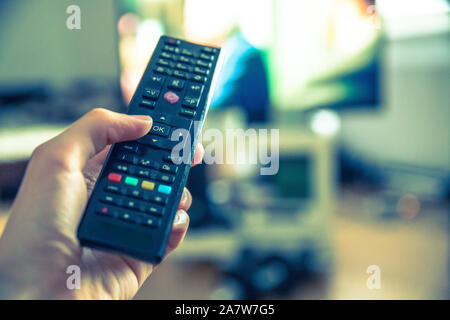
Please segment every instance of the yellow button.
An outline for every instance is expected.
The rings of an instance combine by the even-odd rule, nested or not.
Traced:
[[[141,186],[142,186],[143,189],[149,190],[153,190],[155,186],[155,183],[147,181],[143,181]]]

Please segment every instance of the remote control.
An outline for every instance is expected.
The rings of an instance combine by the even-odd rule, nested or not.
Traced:
[[[81,245],[97,249],[112,251],[131,256],[147,262],[158,263],[163,259],[174,219],[188,176],[196,144],[208,109],[219,64],[220,48],[196,44],[162,35],[129,105],[128,114],[139,114],[152,116],[153,126],[147,135],[137,140],[118,143],[112,146],[101,171],[78,228],[77,235]],[[188,154],[181,152],[177,155],[174,148],[180,149],[180,144],[188,150]],[[173,137],[183,129],[188,135]]]

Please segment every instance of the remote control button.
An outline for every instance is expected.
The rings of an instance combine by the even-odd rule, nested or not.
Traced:
[[[111,217],[115,216],[115,210],[110,208],[106,206],[98,206],[95,211],[97,214],[105,216]]]
[[[143,198],[143,194],[142,191],[141,191],[137,189],[128,189],[127,191],[127,195],[138,199],[142,199]]]
[[[172,60],[174,58],[173,54],[165,52],[162,52],[160,56],[165,59],[169,59]]]
[[[180,116],[181,115],[192,118],[193,117],[194,117],[196,112],[193,110],[182,108],[180,112]]]
[[[197,108],[199,101],[199,99],[197,99],[189,97],[184,97],[182,104],[184,106],[189,108],[193,108],[193,109]]]
[[[209,54],[213,54],[217,52],[218,50],[217,48],[205,47],[204,48],[203,46],[202,51]]]
[[[194,69],[194,73],[202,75],[207,75],[209,74],[209,70],[198,67],[195,67]]]
[[[179,54],[180,53],[180,49],[169,45],[165,45],[164,47],[164,51],[168,51],[167,52]]]
[[[169,117],[165,115],[161,114],[156,114],[152,117],[155,122],[157,122],[166,124],[170,123],[168,121]]]
[[[163,59],[159,59],[157,62],[157,64],[165,67],[171,67],[171,65],[172,65],[170,61]]]
[[[151,167],[151,165],[152,161],[147,159],[139,159],[137,163],[137,165],[147,167]]]
[[[199,57],[201,59],[210,61],[214,60],[214,56],[213,55],[209,55],[204,53],[201,53]]]
[[[142,176],[148,178],[150,175],[150,170],[148,169],[137,169],[136,172],[137,175]]]
[[[148,207],[147,205],[145,212],[151,214],[161,216],[163,216],[164,212],[164,208],[160,206],[152,204],[151,203]]]
[[[179,61],[183,63],[192,64],[193,62],[194,61],[190,58],[184,56],[180,56],[179,59]]]
[[[159,66],[154,69],[154,72],[165,75],[169,75],[169,77],[172,73],[171,69],[165,67]]]
[[[105,187],[105,191],[109,192],[114,193],[120,194],[121,192],[120,188],[117,184],[111,185],[113,184],[110,184]]]
[[[168,195],[171,193],[172,189],[172,187],[165,185],[159,185],[158,190],[158,192]]]
[[[186,49],[182,49],[181,52],[182,55],[187,56],[194,56],[194,52],[190,50]]]
[[[169,199],[165,196],[157,195],[151,196],[149,200],[153,202],[159,203],[164,205],[167,204],[168,200]]]
[[[147,98],[154,99],[152,100],[157,100],[160,94],[160,90],[150,88],[146,88],[144,91],[143,96]]]
[[[173,76],[184,79],[187,79],[188,78],[188,74],[186,72],[178,70],[176,70],[173,72]]]
[[[136,178],[130,177],[126,177],[125,182],[125,184],[133,186],[137,186],[138,182],[138,179]]]
[[[135,223],[136,222],[135,218],[129,213],[126,212],[119,214],[119,219],[123,220],[123,221],[131,223]]]
[[[123,177],[119,174],[114,173],[110,173],[108,176],[108,181],[114,182],[116,183],[120,183],[122,178]]]
[[[152,75],[150,78],[150,82],[153,84],[158,85],[162,85],[165,79],[163,76],[157,75]]]
[[[169,154],[163,157],[163,161],[169,163],[177,164],[181,161],[181,157],[178,155],[174,155],[171,153],[169,153]]]
[[[170,127],[167,125],[166,125],[159,123],[154,123],[151,128],[150,133],[165,137],[168,136],[170,131]]]
[[[156,101],[147,100],[143,100],[138,104],[142,107],[153,109],[156,107]]]
[[[209,62],[207,62],[203,60],[196,60],[195,63],[197,66],[207,68],[207,69],[211,68],[212,64]]]
[[[190,69],[191,68],[187,65],[182,63],[177,63],[175,66],[175,68],[183,71],[189,71]]]
[[[136,157],[130,154],[122,153],[120,153],[117,155],[117,159],[128,163],[135,164],[136,161]]]
[[[112,195],[106,194],[100,200],[100,201],[111,204],[116,205],[120,204],[119,203],[119,199]]]
[[[143,226],[152,228],[156,228],[160,225],[160,221],[156,218],[145,218],[141,223]]]
[[[176,173],[178,169],[178,167],[174,165],[164,163],[164,165],[163,163],[159,169],[161,171],[167,172],[170,173]]]
[[[143,153],[145,150],[143,148],[136,144],[132,143],[126,143],[121,146],[121,147],[123,151],[126,151],[136,153]]]
[[[155,184],[155,183],[148,181],[146,181],[144,180],[141,185],[142,188],[146,190],[150,190],[150,191],[154,190]]]
[[[168,102],[172,104],[173,104],[179,101],[179,96],[175,93],[171,91],[169,91],[164,94],[164,99]]]
[[[176,90],[180,90],[179,91],[183,89],[185,81],[178,79],[172,79],[169,81],[168,88]]]
[[[195,75],[192,77],[192,81],[193,80],[197,82],[202,83],[206,82],[207,78],[203,76],[199,75]]]
[[[124,172],[128,172],[129,170],[129,166],[127,165],[122,164],[118,163],[120,164],[115,164],[113,167],[115,170]]]
[[[171,184],[172,183],[175,181],[175,176],[174,176],[170,174],[160,174],[157,179],[157,180],[167,183]]]
[[[188,86],[187,93],[186,95],[191,97],[199,99],[203,91],[204,87],[203,85],[197,84],[189,84]]]
[[[136,209],[137,205],[137,203],[133,200],[127,200],[126,202],[125,200],[124,206],[125,208],[132,209]]]
[[[168,45],[177,46],[182,43],[181,42],[181,41],[177,39],[172,38],[168,38],[170,39],[167,39],[165,43]]]

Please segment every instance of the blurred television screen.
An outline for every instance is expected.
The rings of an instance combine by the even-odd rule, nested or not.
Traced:
[[[143,69],[160,35],[165,33],[184,37],[196,42],[206,42],[222,46],[227,53],[212,108],[238,106],[245,110],[250,121],[264,121],[268,119],[268,104],[281,111],[288,110],[300,111],[316,107],[338,108],[355,107],[373,107],[378,105],[378,88],[380,35],[376,27],[372,1],[356,0],[282,1],[268,0],[229,1],[209,0],[122,0],[119,24],[121,64],[123,73],[122,78],[126,96],[130,97],[139,79]]]

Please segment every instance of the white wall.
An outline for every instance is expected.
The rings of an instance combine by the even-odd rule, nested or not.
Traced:
[[[341,140],[346,146],[370,159],[384,163],[394,163],[414,165],[426,168],[450,170],[450,47],[449,34],[438,35],[390,41],[386,46],[382,73],[383,100],[380,111],[363,112],[359,111],[344,113],[342,117],[342,125]]]
[[[0,83],[5,84],[20,83],[24,81],[43,80],[49,80],[55,84],[62,84],[65,80],[80,77],[102,77],[118,79],[118,51],[116,37],[116,14],[113,0],[102,0],[98,1],[86,0],[45,0],[33,1],[15,0],[4,3],[0,24]],[[81,9],[81,30],[69,30],[66,26],[66,20],[69,16],[66,12],[66,8],[72,4],[78,4]]]

